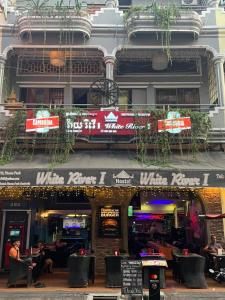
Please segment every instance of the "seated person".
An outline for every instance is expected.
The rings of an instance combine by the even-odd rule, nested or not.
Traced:
[[[205,246],[203,250],[208,253],[217,253],[218,249],[223,249],[221,244],[217,242],[216,237],[213,233],[211,236],[211,242]]]
[[[53,264],[53,260],[49,257],[44,249],[44,244],[40,241],[38,241],[36,246],[32,248],[32,253],[35,254],[39,255],[38,262],[39,260],[39,268],[41,274],[43,270],[49,273],[52,273]]]
[[[27,265],[30,270],[33,270],[32,272],[32,276],[34,280],[35,279],[33,267],[36,267],[36,263],[34,261],[33,263],[31,258],[21,259],[20,254],[20,242],[19,240],[15,240],[12,244],[12,246],[9,251],[9,257],[11,257],[16,260],[19,261],[23,262]]]

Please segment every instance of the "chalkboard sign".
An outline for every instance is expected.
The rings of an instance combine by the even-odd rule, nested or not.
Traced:
[[[142,261],[140,260],[122,260],[121,263],[121,274],[122,280],[121,293],[125,295],[127,294],[130,295],[142,295],[143,291],[142,284]]]

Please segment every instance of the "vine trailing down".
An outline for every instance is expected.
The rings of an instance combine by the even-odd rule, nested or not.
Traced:
[[[197,159],[197,154],[200,150],[200,145],[207,149],[208,139],[209,132],[211,128],[211,122],[208,115],[206,113],[188,110],[177,110],[181,117],[190,117],[191,123],[191,130],[184,130],[176,134],[165,131],[159,132],[158,129],[158,120],[166,120],[169,111],[157,109],[153,110],[149,110],[150,114],[149,120],[145,118],[145,124],[141,124],[144,126],[136,126],[141,129],[136,130],[136,144],[137,158],[141,163],[146,164],[165,165],[170,162],[170,158],[173,148],[177,148],[183,156],[184,149],[188,149],[188,153],[191,153],[193,159]],[[150,155],[149,147],[154,148]],[[151,123],[151,129],[147,128],[149,123]],[[135,122],[140,125],[139,123],[138,117]]]
[[[190,117],[191,121],[191,129],[174,134],[166,131],[159,132],[158,127],[158,120],[163,120],[167,118],[168,111],[156,109],[144,111],[150,116],[145,119],[135,118],[136,125],[142,126],[135,126],[136,130],[135,136],[137,159],[144,164],[149,164],[164,165],[170,163],[170,156],[174,145],[178,145],[181,153],[183,153],[183,149],[188,149],[194,159],[196,159],[196,154],[198,153],[200,144],[207,148],[207,142],[208,136],[211,126],[210,119],[206,113],[188,110],[180,110],[179,112],[181,117]],[[17,112],[5,122],[4,128],[0,134],[0,138],[3,142],[1,149],[0,164],[5,164],[13,160],[18,154],[25,156],[26,160],[31,160],[35,151],[42,149],[48,156],[51,167],[63,163],[69,160],[70,154],[75,150],[76,141],[79,137],[79,133],[69,132],[67,129],[68,116],[65,108],[54,109],[49,110],[51,116],[59,116],[59,127],[52,130],[46,133],[34,132],[26,132],[25,127],[27,116],[27,112],[22,110]],[[74,109],[75,114],[73,114],[72,121],[80,121],[85,114],[79,109]],[[149,152],[150,146],[153,152]]]
[[[172,60],[170,48],[171,48],[171,26],[177,21],[180,16],[180,10],[178,6],[174,4],[166,5],[159,5],[155,3],[152,4],[147,6],[132,6],[130,9],[125,12],[124,17],[124,21],[126,28],[130,20],[140,18],[141,15],[146,17],[150,17],[153,16],[155,24],[161,29],[160,34],[162,46],[167,55],[169,61],[171,61]],[[158,34],[156,30],[157,37],[158,39]]]

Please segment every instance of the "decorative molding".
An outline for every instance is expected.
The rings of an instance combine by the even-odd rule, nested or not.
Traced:
[[[193,34],[198,37],[202,28],[203,24],[201,18],[197,12],[193,11],[187,11],[183,12],[183,10],[180,14],[180,18],[176,20],[176,22],[170,26],[170,29],[169,29],[171,33],[182,33],[183,35],[192,33]],[[157,32],[161,32],[164,30],[158,26],[156,26],[155,22],[155,18],[153,14],[151,15],[147,15],[143,13],[138,16],[128,18],[126,26],[127,26],[127,31],[129,39],[130,38],[136,34],[139,33],[151,33],[155,34]]]
[[[78,32],[82,33],[88,38],[90,38],[92,29],[92,23],[90,18],[89,15],[85,16],[70,16],[70,26],[67,25],[63,26],[63,19],[59,17],[55,16],[56,17],[48,17],[28,16],[24,16],[24,15],[18,18],[18,29],[20,37],[22,38],[27,34],[29,35],[30,33],[35,32]],[[66,19],[65,22],[66,24]]]

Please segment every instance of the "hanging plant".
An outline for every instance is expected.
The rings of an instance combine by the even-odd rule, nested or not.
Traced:
[[[160,32],[162,45],[167,55],[169,61],[170,60],[171,62],[171,53],[170,49],[171,41],[171,25],[173,25],[180,16],[180,12],[178,7],[174,4],[167,6],[160,6],[156,4],[153,4],[152,8],[151,8],[155,18],[155,22],[157,26],[159,26],[162,31]]]
[[[171,41],[171,27],[177,20],[180,16],[180,11],[178,6],[174,4],[168,5],[159,5],[155,3],[151,4],[153,5],[143,6],[132,6],[128,11],[124,13],[124,22],[126,27],[129,19],[132,18],[136,19],[140,17],[140,15],[149,16],[149,17],[153,15],[156,26],[158,26],[161,30],[160,34],[162,46],[166,53],[169,61],[170,59],[171,61],[171,53],[170,49]],[[158,38],[158,34],[156,31],[157,36]]]
[[[12,161],[18,151],[17,142],[18,134],[19,136],[20,127],[24,119],[24,113],[21,111],[16,111],[15,114],[6,121],[4,130],[2,130],[1,137],[2,140],[4,140],[4,145],[2,146],[0,158],[0,164],[4,164],[9,162]]]
[[[150,164],[148,163],[159,165],[167,165],[170,161],[170,157],[172,152],[171,147],[174,145],[178,145],[181,155],[183,155],[184,150],[183,148],[185,144],[185,150],[188,142],[192,155],[193,159],[196,159],[196,156],[199,151],[199,146],[203,144],[207,149],[207,144],[209,132],[211,127],[211,122],[207,114],[201,112],[186,110],[175,110],[180,113],[181,117],[190,117],[192,126],[190,130],[185,130],[181,132],[176,134],[170,133],[166,131],[158,132],[158,120],[162,120],[167,118],[168,111],[159,110],[155,109],[155,110],[146,111],[151,113],[151,117],[149,119],[151,123],[151,127],[150,129],[145,126],[136,130],[136,144],[137,158],[141,163]],[[153,152],[150,156],[148,153],[148,149],[151,144],[153,148]],[[140,122],[137,117],[136,125],[140,125]]]

